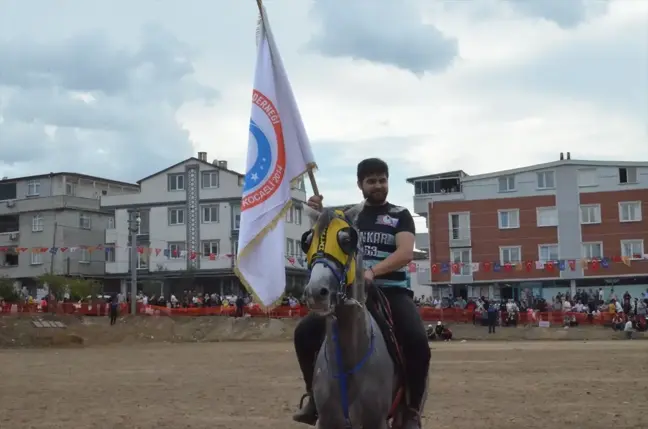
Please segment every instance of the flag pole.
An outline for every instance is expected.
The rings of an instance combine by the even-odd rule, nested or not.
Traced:
[[[320,196],[319,190],[314,173],[315,164],[309,164],[307,172],[308,176],[314,195]],[[262,20],[264,19],[263,6],[262,0],[256,0],[257,6],[259,10],[260,18]]]

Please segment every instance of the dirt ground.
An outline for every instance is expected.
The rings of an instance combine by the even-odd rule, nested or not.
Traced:
[[[83,429],[88,428],[191,428],[230,429],[253,428],[300,428],[289,418],[303,388],[290,342],[251,341],[189,344],[121,344],[98,347],[55,349],[0,349],[1,384],[0,393],[0,427],[4,429],[53,428]],[[646,404],[648,396],[648,341],[461,342],[432,343],[431,392],[424,423],[424,428],[481,429],[587,428],[592,429],[616,427],[626,429],[648,427]]]

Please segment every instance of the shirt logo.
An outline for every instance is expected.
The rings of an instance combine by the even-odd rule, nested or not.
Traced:
[[[376,224],[380,225],[384,225],[394,227],[396,227],[398,224],[399,219],[391,217],[388,215],[381,215],[377,217],[377,219]]]

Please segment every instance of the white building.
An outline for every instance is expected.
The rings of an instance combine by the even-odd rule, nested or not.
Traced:
[[[30,288],[37,284],[36,278],[46,273],[101,278],[104,273],[104,252],[100,250],[104,240],[104,232],[110,215],[100,211],[100,197],[135,192],[138,187],[134,184],[115,181],[110,179],[67,172],[58,172],[25,177],[3,178],[0,182],[0,275],[15,280],[21,285]]]
[[[136,212],[140,219],[139,232],[137,236],[138,256],[138,278],[140,282],[155,282],[161,284],[165,293],[180,293],[185,289],[194,288],[207,292],[236,293],[241,285],[233,270],[237,249],[241,199],[244,175],[228,169],[227,161],[215,160],[209,164],[206,152],[198,152],[198,158],[192,157],[139,181],[140,191],[133,194],[101,197],[102,210],[114,211],[114,220],[106,231],[105,244],[115,249],[106,261],[106,278],[112,289],[125,289],[130,278],[129,267],[130,260],[128,223],[130,212]],[[286,248],[285,259],[288,289],[305,283],[307,271],[300,245],[300,237],[308,227],[302,215],[302,203],[306,198],[303,179],[292,190],[294,205],[286,217]]]

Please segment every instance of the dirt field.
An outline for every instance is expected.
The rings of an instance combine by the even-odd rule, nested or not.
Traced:
[[[300,428],[289,419],[303,387],[290,343],[285,342],[232,342],[197,344],[118,345],[72,349],[0,350],[1,383],[0,394],[0,427],[9,429],[64,428],[74,429],[95,428],[213,428],[230,429],[253,428]],[[431,393],[424,428],[480,429],[587,428],[648,428],[647,400],[648,396],[648,341],[577,342],[475,342],[432,343]]]

